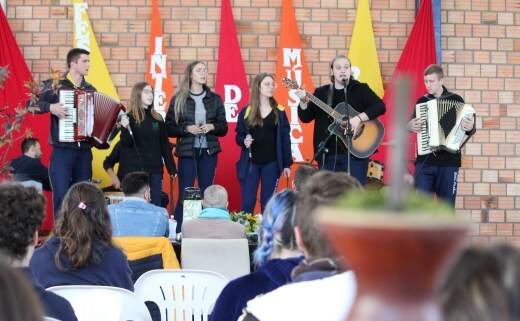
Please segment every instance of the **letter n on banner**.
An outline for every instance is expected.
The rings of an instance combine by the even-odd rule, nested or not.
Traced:
[[[313,123],[304,124],[299,122],[298,115],[299,98],[295,94],[294,90],[289,90],[282,86],[281,80],[284,76],[296,81],[308,91],[312,93],[314,89],[305,58],[297,25],[293,6],[291,0],[282,0],[282,11],[280,27],[280,38],[276,69],[276,81],[277,87],[274,95],[278,103],[284,105],[291,127],[291,149],[293,158],[295,162],[304,162],[313,159]],[[288,187],[285,179],[280,178],[279,189]],[[295,166],[293,166],[293,174]]]
[[[226,119],[228,123],[228,134],[220,139],[223,151],[219,156],[218,166],[216,172],[215,182],[224,186],[229,192],[229,208],[235,210],[240,209],[240,188],[234,164],[238,161],[240,154],[240,148],[235,142],[235,131],[239,110],[247,104],[249,97],[249,90],[241,53],[237,37],[235,25],[229,0],[222,0],[221,5],[221,21],[218,59],[215,90],[222,98],[226,111]]]
[[[86,80],[90,83],[95,86],[97,90],[119,101],[119,98],[110,76],[92,29],[87,10],[88,6],[83,0],[73,0],[74,15],[73,24],[74,35],[73,40],[73,46],[90,51],[90,68]],[[115,144],[115,140],[111,148],[107,150],[103,150],[93,149],[93,159],[92,163],[93,173],[93,180],[97,180],[101,181],[101,187],[109,186],[111,181],[109,177],[105,172],[102,165],[103,161],[110,152]]]
[[[146,80],[154,89],[154,110],[161,114],[164,120],[168,108],[170,99],[173,97],[173,88],[168,61],[166,53],[162,29],[161,19],[157,0],[152,0],[151,22],[149,46],[149,52],[147,62]],[[170,186],[169,173],[164,168],[163,189],[170,191],[169,196],[169,205],[173,210],[174,206],[174,194],[172,190],[173,186]],[[174,138],[169,140],[174,143]]]

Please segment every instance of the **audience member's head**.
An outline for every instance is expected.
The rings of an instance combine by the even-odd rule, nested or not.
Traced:
[[[63,200],[59,217],[55,229],[55,235],[60,238],[60,245],[55,258],[56,263],[58,267],[64,267],[60,258],[62,255],[69,259],[71,269],[76,269],[88,264],[101,262],[102,257],[102,253],[97,253],[97,251],[93,251],[95,243],[99,242],[107,246],[111,245],[112,229],[110,218],[103,193],[96,185],[86,182],[82,182],[72,185]]]
[[[296,246],[294,238],[293,216],[295,211],[296,195],[293,191],[286,190],[272,196],[265,208],[263,215],[260,233],[260,243],[254,255],[254,261],[257,266],[260,266],[272,258],[279,257],[284,249],[292,251],[296,250]]]
[[[0,320],[11,321],[39,321],[43,320],[43,310],[40,301],[34,291],[32,286],[22,273],[21,271],[13,269],[0,259]]]
[[[11,183],[1,183],[0,188],[0,249],[14,265],[18,265],[27,266],[37,240],[37,231],[43,220],[44,216],[45,199],[36,189],[25,187],[19,184]]]
[[[439,294],[444,321],[485,321],[494,320],[507,321],[520,320],[520,262],[520,254],[518,250],[509,245],[497,245],[487,248],[471,247],[463,250],[449,270],[439,289]]]
[[[202,204],[204,208],[218,208],[227,209],[228,205],[228,194],[226,190],[223,186],[219,185],[211,185],[205,189],[203,197]]]
[[[307,165],[302,165],[297,168],[295,174],[293,183],[293,187],[296,191],[300,191],[304,182],[312,175],[319,171],[314,167]]]
[[[333,255],[332,250],[325,237],[321,231],[315,217],[315,209],[320,206],[329,205],[346,192],[350,190],[362,188],[359,182],[353,177],[345,173],[328,171],[322,170],[308,178],[302,186],[301,191],[298,192],[295,219],[295,235],[298,245],[304,252],[306,258],[313,258],[328,257]]]
[[[41,151],[41,147],[39,142],[37,138],[28,137],[23,140],[21,144],[21,149],[23,154],[30,157],[35,158],[40,158],[42,153]]]
[[[123,193],[128,197],[137,197],[142,198],[148,201],[151,199],[150,192],[150,188],[149,177],[146,172],[131,172],[124,177],[121,186]]]

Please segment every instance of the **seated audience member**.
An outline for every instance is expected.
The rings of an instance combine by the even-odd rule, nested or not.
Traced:
[[[111,153],[107,156],[103,162],[103,167],[105,171],[111,178],[111,184],[113,186],[102,190],[120,190],[123,179],[128,173],[132,172],[131,167],[133,164],[126,161],[121,161],[121,143],[122,142],[118,141],[113,148]],[[160,206],[166,209],[170,201],[168,196],[165,192],[161,191]],[[115,164],[119,164],[117,175],[114,171]],[[127,157],[123,157],[123,160],[129,158]]]
[[[291,277],[293,283],[280,287],[273,291],[249,301],[240,320],[259,320],[263,321],[280,320],[314,320],[341,321],[345,320],[355,299],[356,285],[355,278],[352,271],[347,271],[335,257],[332,249],[320,229],[315,216],[317,207],[330,204],[347,191],[362,188],[355,178],[344,173],[325,171],[320,171],[307,179],[297,197],[294,232],[297,245],[303,251],[305,258],[300,264],[293,269]]]
[[[33,276],[28,266],[38,240],[38,229],[44,219],[45,198],[33,188],[27,188],[18,184],[10,183],[1,183],[0,188],[0,251],[4,256],[6,262],[10,263],[11,266],[21,271],[32,284],[34,290],[38,296],[45,310],[45,315],[51,317],[64,321],[77,321],[72,307],[66,299],[51,292],[45,290]],[[7,290],[4,286],[1,286],[0,292]],[[24,304],[27,304],[24,297]]]
[[[310,176],[318,172],[318,169],[308,165],[301,165],[296,169],[293,184],[293,188],[296,192],[300,191],[303,184]]]
[[[120,203],[108,206],[113,232],[113,236],[143,236],[156,237],[168,235],[168,212],[163,208],[150,203],[151,198],[150,193],[149,177],[147,173],[143,172],[134,172],[126,175],[122,182],[122,187],[125,197]]]
[[[61,285],[99,285],[119,287],[133,291],[133,283],[131,277],[131,271],[126,257],[121,250],[112,244],[112,227],[102,191],[93,184],[86,182],[81,182],[73,185],[66,194],[63,200],[53,236],[40,248],[35,251],[30,263],[31,271],[38,281],[45,287]]]
[[[203,238],[226,239],[237,239],[246,237],[244,226],[239,223],[233,222],[230,219],[229,213],[227,209],[228,203],[228,195],[226,189],[219,185],[210,185],[204,192],[202,203],[203,209],[197,218],[184,222],[182,226],[182,234],[183,238]]]
[[[44,314],[41,305],[30,284],[21,272],[12,268],[0,260],[0,320],[5,321],[42,321]]]
[[[17,158],[12,160],[10,164],[12,174],[13,174],[16,181],[27,181],[32,180],[41,183],[43,190],[50,191],[51,187],[49,178],[48,169],[42,163],[40,159],[42,153],[39,141],[35,138],[25,138],[22,142],[21,147],[23,155],[22,155]]]
[[[447,273],[440,286],[438,294],[444,321],[487,321],[492,320],[509,321],[520,320],[520,254],[517,249],[509,245],[496,245],[488,248],[470,247],[462,251]]]
[[[276,194],[269,200],[264,211],[260,236],[260,243],[254,255],[254,261],[257,268],[255,272],[233,280],[223,289],[217,300],[209,321],[218,321],[237,320],[247,302],[257,296],[271,291],[289,282],[292,269],[302,260],[301,252],[297,251],[293,229],[293,216],[296,197],[293,191],[287,190]]]

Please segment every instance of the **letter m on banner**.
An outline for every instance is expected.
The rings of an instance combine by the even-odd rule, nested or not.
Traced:
[[[294,9],[291,0],[282,0],[282,11],[280,27],[280,38],[276,69],[276,81],[277,87],[274,95],[278,103],[286,106],[286,113],[289,119],[291,127],[291,149],[293,158],[297,162],[301,162],[311,160],[313,156],[313,123],[307,124],[301,124],[298,118],[298,111],[299,99],[295,94],[295,90],[289,90],[282,86],[282,78],[287,77],[296,81],[299,85],[305,87],[306,90],[312,93],[314,89],[306,62],[296,21]],[[284,185],[282,181],[281,187],[290,187]]]

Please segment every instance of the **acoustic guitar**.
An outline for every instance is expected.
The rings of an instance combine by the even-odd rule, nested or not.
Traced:
[[[383,139],[384,133],[384,125],[377,119],[370,120],[361,123],[357,130],[353,135],[351,145],[349,142],[345,128],[340,125],[346,120],[347,111],[351,118],[359,114],[359,112],[349,105],[347,105],[343,102],[337,105],[334,109],[315,96],[307,92],[307,98],[331,117],[334,121],[329,125],[328,130],[338,137],[350,152],[353,155],[359,158],[367,158],[373,154]],[[281,84],[290,89],[300,89],[300,87],[294,80],[284,77]]]

